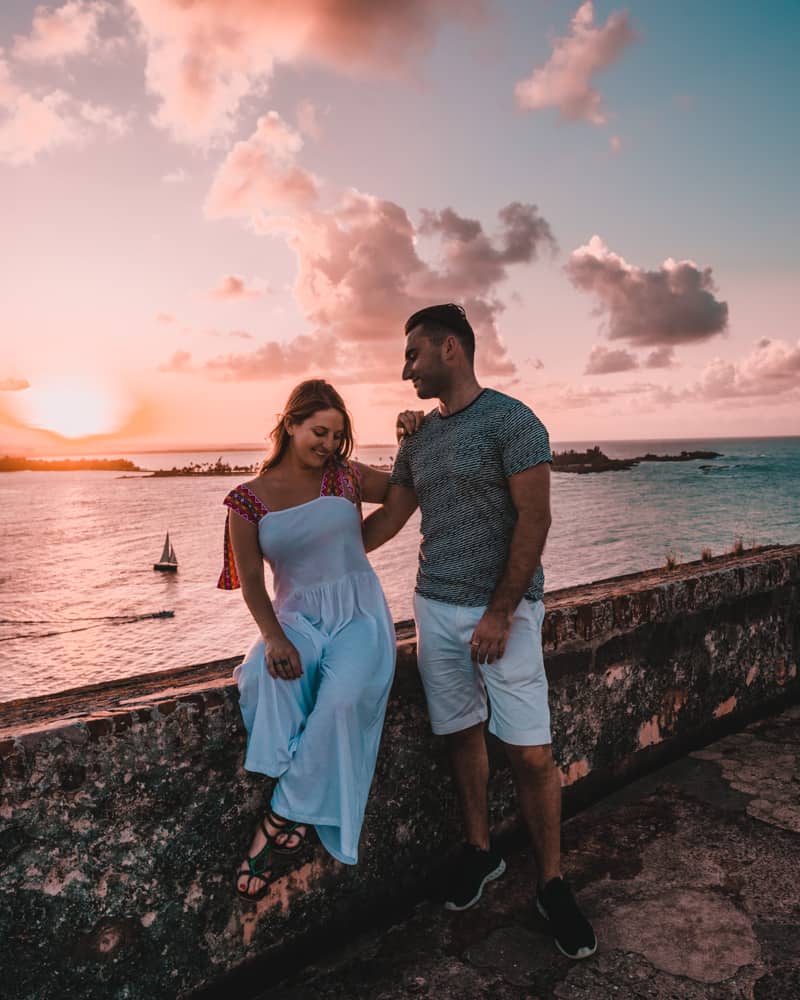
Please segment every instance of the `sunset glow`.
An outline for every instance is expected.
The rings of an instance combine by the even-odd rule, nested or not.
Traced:
[[[120,426],[121,410],[120,401],[108,388],[92,383],[89,379],[76,378],[45,383],[40,387],[34,387],[24,394],[23,409],[29,426],[55,432],[63,437],[76,438],[113,433]]]
[[[396,412],[418,402],[400,376],[403,321],[420,306],[449,299],[464,303],[476,329],[478,378],[525,401],[546,421],[554,440],[800,433],[800,350],[795,304],[798,135],[794,99],[800,80],[794,49],[800,6],[788,0],[720,5],[500,0],[416,0],[403,4],[318,0],[287,6],[251,0],[129,0],[125,2],[11,0],[0,9],[0,167],[1,231],[0,448],[50,452],[54,443],[40,428],[71,437],[112,433],[119,448],[260,443],[295,382],[315,374],[327,377],[344,393],[362,444],[391,441]],[[116,387],[124,376],[151,402],[148,420],[128,421]],[[79,389],[57,384],[80,358],[91,359],[92,375]]]

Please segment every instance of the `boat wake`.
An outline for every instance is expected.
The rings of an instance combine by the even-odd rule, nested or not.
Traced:
[[[156,612],[126,615],[100,616],[90,616],[44,620],[0,619],[0,626],[57,625],[76,623],[78,627],[72,628],[60,628],[45,632],[31,633],[21,633],[0,637],[0,642],[9,641],[20,639],[42,638],[83,631],[108,625],[130,624],[146,620],[157,619],[174,618],[174,610],[163,610]],[[77,624],[87,622],[91,624]]]

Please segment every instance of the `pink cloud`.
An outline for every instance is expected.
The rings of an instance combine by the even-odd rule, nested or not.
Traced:
[[[12,392],[21,391],[30,388],[30,383],[25,379],[11,377],[0,379],[0,392]]]
[[[212,298],[220,300],[230,300],[249,299],[261,297],[264,294],[262,290],[257,288],[248,288],[244,279],[237,275],[230,274],[224,276],[218,286],[209,293]]]
[[[297,376],[309,371],[315,366],[328,370],[330,361],[336,354],[336,346],[330,338],[302,335],[285,344],[274,341],[267,342],[254,351],[246,354],[229,354],[212,359],[205,364],[205,370],[219,380],[228,381],[272,380],[289,375]]]
[[[491,240],[478,221],[464,219],[451,209],[424,215],[418,230],[403,208],[393,202],[351,191],[336,208],[300,222],[288,238],[299,259],[295,295],[308,320],[317,328],[333,333],[341,344],[350,344],[354,355],[348,366],[369,371],[374,378],[382,370],[384,378],[396,378],[401,351],[402,322],[415,310],[434,301],[462,301],[477,333],[479,367],[488,374],[513,374],[515,367],[506,353],[497,328],[497,318],[504,308],[497,293],[510,265],[533,262],[540,248],[553,246],[549,227],[533,206],[509,205],[500,212],[500,232]],[[441,256],[433,265],[418,256],[416,238],[422,232],[439,237]]]
[[[670,346],[664,346],[650,352],[647,356],[644,362],[644,367],[650,369],[669,368],[675,366],[674,351]]]
[[[637,383],[613,388],[599,388],[592,386],[561,384],[549,386],[537,393],[539,399],[556,409],[575,409],[594,408],[622,400],[634,401],[637,407],[660,391],[660,387],[647,383]]]
[[[157,314],[156,319],[160,324],[167,325],[173,324],[176,320],[176,317],[172,314],[162,312]]]
[[[624,349],[613,350],[599,345],[592,348],[584,373],[590,375],[617,373],[632,370],[638,368],[638,361],[632,353]]]
[[[16,166],[32,162],[42,153],[61,146],[78,142],[81,134],[76,118],[67,111],[69,96],[61,91],[54,91],[39,98],[29,93],[17,92],[13,100],[6,103],[7,117],[0,124],[0,161]]]
[[[716,298],[711,268],[700,268],[691,260],[675,261],[669,257],[656,271],[648,271],[628,263],[620,256],[610,251],[597,235],[588,244],[573,251],[565,267],[568,277],[577,288],[593,293],[599,303],[598,313],[605,316],[609,340],[627,340],[630,345],[663,348],[705,341],[725,331],[728,321],[728,305]]]
[[[463,302],[478,337],[478,362],[481,372],[493,375],[513,375],[516,370],[500,338],[497,321],[505,306],[497,293],[511,265],[532,263],[541,250],[552,250],[554,243],[550,228],[534,206],[512,203],[499,212],[499,231],[490,237],[479,222],[461,217],[452,209],[425,213],[418,229],[401,206],[377,197],[350,190],[329,210],[315,209],[280,218],[263,214],[257,199],[250,206],[257,228],[266,233],[284,233],[299,263],[294,297],[314,332],[287,344],[269,343],[250,355],[215,359],[212,368],[219,374],[227,370],[232,377],[268,377],[272,374],[301,373],[305,364],[336,372],[338,381],[390,381],[398,377],[402,353],[402,323],[412,312],[431,302],[452,300]],[[417,255],[417,238],[421,233],[438,238],[441,258],[432,264]],[[239,201],[230,206],[238,215]]]
[[[621,137],[617,135],[610,136],[609,145],[612,153],[616,155],[621,151],[622,147],[622,141]]]
[[[172,373],[185,374],[193,371],[192,358],[190,351],[178,350],[172,355],[168,361],[159,366],[159,371],[167,373]]]
[[[591,78],[598,72],[606,69],[618,60],[625,48],[637,38],[626,12],[613,13],[602,27],[594,26],[594,8],[592,0],[586,0],[578,9],[571,22],[569,35],[555,39],[552,54],[546,63],[534,70],[531,76],[518,82],[515,91],[518,106],[524,110],[540,110],[552,107],[557,108],[561,117],[571,121],[587,121],[597,125],[606,124],[607,117],[601,96],[591,85]]]
[[[2,55],[2,50],[0,50],[0,107],[9,107],[17,98],[20,92],[18,87],[12,79],[9,65]]]
[[[78,111],[82,119],[92,125],[103,128],[109,133],[116,136],[126,135],[131,125],[127,116],[115,113],[107,106],[97,104],[89,101],[85,101],[80,104]]]
[[[0,56],[0,110],[5,111],[5,117],[0,123],[0,161],[15,166],[34,162],[39,155],[61,146],[82,143],[103,131],[114,136],[119,136],[127,130],[127,120],[104,105],[78,101],[62,90],[37,93],[25,91],[14,81],[7,63]]]
[[[716,358],[706,366],[699,380],[690,391],[691,396],[704,400],[720,400],[750,397],[762,397],[766,400],[782,401],[787,395],[800,397],[800,341],[793,345],[783,340],[773,340],[764,338],[758,342],[751,353],[738,363]]]
[[[442,238],[445,282],[472,285],[477,283],[484,289],[504,278],[507,265],[535,260],[540,248],[547,248],[553,253],[557,247],[549,225],[538,213],[536,206],[511,203],[499,212],[503,230],[499,246],[495,246],[478,221],[460,217],[451,207],[439,212],[423,211],[419,232],[424,235],[437,234]]]
[[[101,44],[99,33],[99,22],[110,9],[109,4],[98,0],[91,2],[84,0],[69,0],[60,7],[53,9],[43,5],[35,9],[30,36],[15,36],[13,54],[16,59],[33,62],[63,63],[68,57],[87,54]]]
[[[161,101],[154,120],[182,141],[205,144],[216,136],[228,135],[233,130],[241,101],[252,92],[263,92],[278,62],[315,62],[349,74],[368,72],[384,75],[400,72],[432,44],[439,22],[446,18],[475,22],[484,12],[485,0],[406,0],[402,3],[366,3],[361,0],[313,0],[284,4],[250,0],[128,0],[139,19],[147,52],[146,76],[148,85]]]
[[[296,114],[298,130],[303,134],[314,140],[318,140],[322,132],[316,107],[310,100],[304,99],[298,106]]]
[[[516,370],[500,338],[497,321],[505,306],[497,292],[512,265],[532,263],[542,250],[554,252],[556,244],[548,223],[533,205],[510,203],[499,212],[499,231],[488,235],[479,221],[463,217],[450,207],[438,212],[424,211],[418,228],[398,204],[350,189],[329,210],[317,207],[317,181],[293,162],[303,140],[273,112],[261,118],[253,137],[236,145],[216,174],[206,202],[207,217],[245,217],[257,232],[284,236],[296,255],[298,266],[294,297],[312,328],[312,342],[300,337],[296,348],[272,342],[250,356],[250,368],[244,355],[214,360],[213,371],[228,370],[240,378],[251,369],[259,379],[271,372],[295,371],[312,346],[325,342],[325,363],[340,373],[337,377],[379,380],[396,378],[401,350],[397,336],[407,315],[433,301],[462,301],[479,338],[479,364],[486,374],[513,375]],[[433,264],[419,257],[416,240],[420,234],[438,239],[439,257]],[[302,178],[302,183],[287,187],[286,178]]]
[[[271,209],[280,208],[297,210],[307,208],[318,198],[318,183],[311,173],[293,164],[293,157],[302,147],[302,137],[287,125],[275,111],[259,118],[254,134],[248,139],[236,143],[217,172],[205,203],[205,215],[211,219],[227,217],[253,217]]]

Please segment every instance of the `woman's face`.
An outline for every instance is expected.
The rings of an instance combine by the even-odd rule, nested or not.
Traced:
[[[291,445],[298,459],[305,465],[313,467],[322,467],[329,458],[339,449],[344,433],[344,417],[338,410],[332,408],[317,411],[304,421],[297,423],[288,423],[287,430],[291,438]]]

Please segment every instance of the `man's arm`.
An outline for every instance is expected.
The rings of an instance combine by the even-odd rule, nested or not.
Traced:
[[[388,487],[383,504],[366,518],[362,526],[364,545],[367,552],[374,550],[398,533],[418,506],[417,498],[414,490],[410,487],[393,484]]]
[[[532,576],[540,563],[551,522],[550,505],[550,463],[544,462],[511,476],[507,480],[517,517],[510,544],[506,565],[485,612],[475,629],[470,643],[473,662],[492,662],[503,655],[514,613],[530,584]]]

